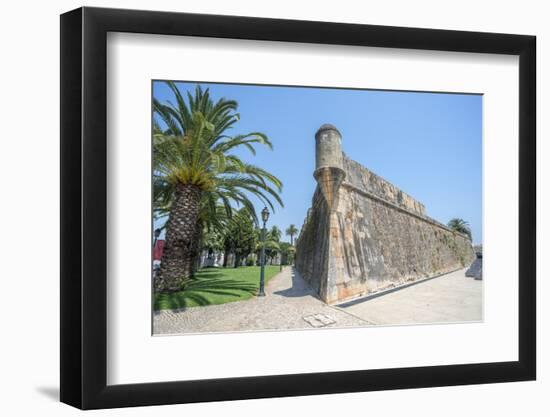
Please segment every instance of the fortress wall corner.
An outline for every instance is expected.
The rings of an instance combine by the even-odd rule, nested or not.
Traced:
[[[451,230],[426,215],[424,205],[383,179],[341,153],[341,158],[335,157],[332,146],[328,158],[316,159],[330,162],[317,167],[314,175],[318,183],[309,212],[296,243],[296,268],[326,303],[334,303],[417,280],[453,271],[469,265],[474,260],[474,253],[469,238]],[[316,134],[317,145],[315,150],[319,151],[319,140]],[[340,141],[329,141],[331,145]]]

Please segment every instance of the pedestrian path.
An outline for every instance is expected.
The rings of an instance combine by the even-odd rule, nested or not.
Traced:
[[[466,277],[464,269],[421,282],[377,297],[353,300],[337,306],[329,306],[319,299],[315,293],[293,268],[285,267],[281,272],[270,280],[266,287],[266,296],[253,298],[248,300],[224,304],[154,312],[153,317],[153,334],[184,334],[210,332],[264,331],[359,326],[466,322],[482,321],[482,294],[483,282]]]
[[[253,298],[248,300],[218,305],[195,307],[177,310],[165,310],[154,313],[153,320],[154,334],[173,334],[207,332],[229,332],[242,331],[304,329],[331,327],[364,326],[369,324],[367,321],[349,314],[340,309],[329,306],[320,300],[315,293],[299,275],[290,267],[285,267],[281,272],[270,280],[266,286],[266,296]]]
[[[466,268],[431,279],[410,286],[375,298],[352,301],[341,305],[343,310],[379,325],[408,324],[446,323],[481,321],[483,310],[483,299],[482,295],[483,281],[465,276]]]

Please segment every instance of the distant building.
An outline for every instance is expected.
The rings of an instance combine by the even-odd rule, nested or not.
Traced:
[[[154,248],[153,249],[153,261],[160,261],[162,257],[165,241],[160,239],[158,240],[157,240]]]

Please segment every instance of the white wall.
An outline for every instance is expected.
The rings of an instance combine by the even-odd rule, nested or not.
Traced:
[[[0,156],[3,237],[0,241],[2,257],[0,316],[2,321],[0,351],[0,384],[2,395],[0,410],[6,415],[74,415],[78,411],[57,402],[58,384],[58,291],[59,135],[59,13],[81,6],[79,1],[35,2],[4,2],[0,19],[1,64],[0,115],[3,129]],[[538,36],[538,75],[539,199],[539,380],[535,382],[279,399],[103,411],[93,415],[162,415],[188,413],[204,415],[249,416],[294,415],[310,412],[320,415],[337,415],[343,412],[377,415],[439,416],[514,415],[548,415],[550,408],[543,393],[550,391],[550,368],[547,357],[550,330],[547,322],[550,306],[541,302],[549,296],[549,266],[540,258],[549,251],[549,218],[541,219],[540,212],[550,212],[549,189],[542,189],[550,174],[550,165],[540,166],[550,158],[550,146],[540,139],[548,134],[548,121],[542,119],[550,86],[543,73],[549,74],[550,29],[543,1],[479,1],[463,0],[459,2],[421,1],[354,2],[350,0],[305,2],[282,0],[267,2],[240,0],[203,0],[191,2],[162,0],[152,1],[87,1],[86,5],[116,7],[336,21],[373,24],[533,34]]]

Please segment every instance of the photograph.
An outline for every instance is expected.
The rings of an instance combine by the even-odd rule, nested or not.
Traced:
[[[482,273],[483,235],[482,210],[483,94],[246,84],[171,80],[152,80],[152,295],[153,335],[177,335],[224,332],[276,331],[377,326],[483,322],[483,286]]]

